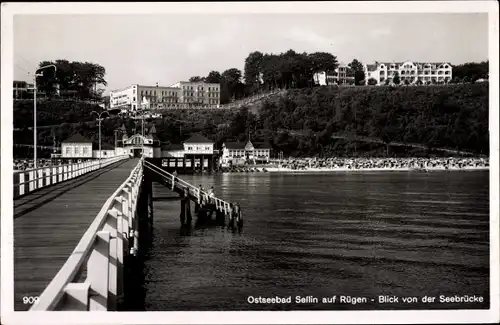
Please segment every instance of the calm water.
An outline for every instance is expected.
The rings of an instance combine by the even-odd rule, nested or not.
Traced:
[[[155,221],[152,246],[145,261],[145,310],[236,310],[339,309],[489,308],[489,172],[382,172],[315,174],[226,174],[214,176],[183,176],[194,184],[215,185],[217,197],[241,203],[245,219],[242,234],[214,226],[202,228],[193,227],[190,233],[181,232],[179,221],[179,201],[155,201]],[[485,302],[468,304],[436,303],[401,303],[401,297],[440,296],[473,295],[484,297]],[[250,297],[292,297],[291,304],[251,304],[246,300]],[[367,298],[367,303],[353,304],[339,304],[339,295]],[[399,297],[399,304],[378,304],[378,295],[394,295]],[[316,304],[296,304],[294,297],[298,296],[315,296],[320,302]],[[155,196],[172,195],[169,190],[155,183]],[[337,295],[336,304],[322,304],[321,298]]]

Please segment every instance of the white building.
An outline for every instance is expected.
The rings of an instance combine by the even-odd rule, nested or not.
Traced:
[[[327,78],[328,80],[328,85],[332,85],[336,84],[343,85],[350,84],[354,84],[354,72],[349,68],[350,67],[342,62],[341,61],[333,74],[326,76],[328,75],[324,72],[317,73],[314,75],[314,79],[318,85],[327,85]]]
[[[61,143],[61,158],[92,158],[93,154],[92,149],[92,141],[86,138],[79,134],[76,134]]]
[[[394,80],[394,75],[398,74],[400,78],[400,84],[404,84],[408,82],[412,84],[448,83],[452,78],[452,68],[451,64],[444,62],[437,62],[432,63],[428,62],[415,62],[408,61],[404,62],[388,62],[384,63],[380,62],[375,62],[375,64],[366,65],[365,77],[367,84],[370,78],[377,80],[377,85],[392,84]]]
[[[148,103],[148,109],[154,110],[171,109],[178,109],[201,108],[211,109],[220,107],[220,84],[199,82],[179,82],[169,87],[157,86],[148,86],[135,84],[125,88],[114,90],[110,92],[110,108],[115,109],[120,108],[127,111],[131,110],[134,111],[143,108],[141,104],[144,98]]]
[[[400,78],[400,84],[405,84],[406,80],[411,84],[448,83],[452,78],[452,68],[451,64],[444,62],[437,62],[432,63],[428,62],[415,62],[408,61],[404,62],[376,62],[373,64],[364,65],[365,80],[365,84],[369,84],[369,79],[375,79],[377,85],[392,84],[397,71]],[[317,73],[314,77],[316,82],[320,85],[326,85],[326,78],[329,85],[338,84],[354,84],[354,73],[347,65],[340,63],[334,74],[327,76],[325,72]]]
[[[245,143],[241,142],[227,142],[223,144],[222,150],[221,165],[225,167],[233,165],[242,165],[246,163],[268,163],[270,158],[270,153],[272,149],[270,145],[264,142],[252,143],[250,140]]]
[[[212,169],[214,158],[214,142],[199,134],[195,134],[181,144],[183,145],[172,144],[163,147],[161,153],[162,158],[165,158],[163,162],[164,166],[168,166],[170,160],[174,158],[178,159],[182,158],[182,167],[195,168]],[[170,164],[174,164],[171,161]]]
[[[117,154],[115,147],[106,143],[101,143],[101,149],[99,152],[99,144],[96,145],[96,150],[93,150],[93,155],[92,153],[93,158],[102,158],[102,159],[116,156]]]
[[[187,108],[201,107],[214,108],[220,108],[220,84],[215,83],[195,82],[186,82],[182,81],[170,86],[179,89],[179,102],[183,104]]]

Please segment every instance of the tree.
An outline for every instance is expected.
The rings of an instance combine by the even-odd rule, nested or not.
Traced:
[[[221,74],[217,71],[211,71],[205,79],[205,82],[210,83],[216,83],[220,84],[222,79]]]
[[[368,81],[368,85],[377,85],[377,83],[378,83],[376,79],[372,78],[371,77]]]
[[[54,61],[44,61],[39,63],[39,67],[54,64],[58,70],[55,73],[53,69],[48,68],[39,71],[41,75],[37,80],[37,87],[41,90],[45,92],[48,97],[52,97],[57,93],[72,93],[76,94],[78,98],[83,100],[90,99],[96,99],[99,95],[97,88],[99,85],[108,86],[105,77],[106,69],[98,64],[87,62],[77,62],[79,61],[70,62],[66,60],[58,60]]]
[[[336,56],[326,52],[317,52],[309,54],[312,71],[314,74],[322,72],[326,72],[325,73],[326,84],[328,85],[328,76],[335,72],[338,66],[338,62]]]
[[[198,76],[194,76],[189,78],[189,82],[205,82],[205,79],[207,78]]]
[[[358,60],[354,58],[352,62],[348,64],[349,68],[354,72],[354,81],[355,85],[363,85],[365,82],[365,76],[364,67],[361,61]]]
[[[225,103],[229,102],[233,98],[242,97],[241,90],[242,86],[241,79],[242,76],[241,71],[235,68],[226,70],[222,73],[221,78],[221,103]],[[238,97],[237,95],[238,92]]]
[[[354,71],[363,71],[364,69],[362,62],[354,58],[352,62],[348,64],[349,68],[350,68]]]
[[[393,79],[393,83],[396,85],[399,85],[401,81],[400,77],[398,72],[395,72]]]
[[[263,53],[258,51],[254,51],[248,55],[249,56],[245,59],[244,74],[245,84],[249,89],[250,93],[253,93],[260,88],[260,77],[262,69],[262,65]]]
[[[474,62],[466,63],[461,65],[453,66],[452,71],[453,76],[462,79],[466,77],[470,79],[475,75],[477,75],[477,78],[488,79],[489,73],[489,61],[478,62],[480,63]]]

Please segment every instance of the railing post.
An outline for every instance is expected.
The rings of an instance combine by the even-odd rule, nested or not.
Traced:
[[[50,172],[51,170],[50,168],[46,168],[45,171],[45,186],[51,185],[51,179],[50,175],[51,176]]]
[[[107,212],[108,215],[106,223],[103,228],[103,231],[106,231],[110,233],[109,258],[109,271],[108,278],[109,276],[108,287],[109,292],[108,297],[108,311],[117,311],[117,298],[118,294],[117,289],[117,270],[118,266],[117,247],[118,238],[117,235],[118,213],[117,209],[114,209]]]
[[[109,261],[110,239],[110,233],[106,231],[99,231],[96,235],[96,240],[93,251],[92,251],[87,263],[87,281],[89,282],[91,291],[90,293],[89,310],[94,311],[99,310],[106,311],[108,308],[108,298],[109,276]]]
[[[63,179],[64,181],[67,180],[67,167],[65,164],[63,167]]]
[[[36,187],[35,178],[35,173],[32,169],[30,172],[29,170],[29,192],[33,191]]]
[[[44,187],[43,182],[44,181],[43,168],[41,168],[37,170],[37,180],[38,184],[37,188],[40,188]]]
[[[124,231],[123,223],[124,219],[122,211],[124,207],[123,205],[124,201],[125,201],[123,197],[119,197],[121,202],[121,209],[117,213],[117,241],[116,250],[117,262],[116,289],[117,297],[116,304],[121,303],[123,299],[124,289],[124,244]]]
[[[89,311],[89,295],[90,285],[87,281],[83,283],[71,283],[67,284],[64,290],[66,295],[64,303],[64,310],[81,311]]]
[[[58,183],[57,182],[57,167],[52,167],[52,184]]]
[[[19,188],[19,195],[24,195],[26,192],[26,185],[25,174],[24,172],[20,172],[19,175],[19,184],[18,182]]]
[[[172,175],[172,183],[171,190],[173,191],[175,188],[175,177],[176,176]]]

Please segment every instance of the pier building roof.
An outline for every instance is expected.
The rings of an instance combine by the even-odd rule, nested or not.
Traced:
[[[200,134],[194,134],[188,139],[183,142],[186,143],[214,143],[214,142],[205,137]]]
[[[86,138],[80,134],[76,134],[63,141],[62,143],[92,143],[92,141]]]
[[[168,144],[164,145],[160,148],[163,150],[177,151],[184,150],[184,148],[183,144]]]

